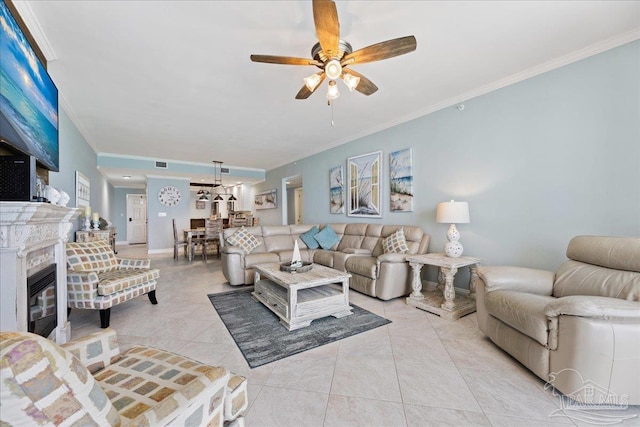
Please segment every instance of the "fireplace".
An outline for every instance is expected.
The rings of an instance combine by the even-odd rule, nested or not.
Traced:
[[[40,271],[32,275],[27,278],[27,290],[28,294],[27,309],[27,313],[29,321],[28,331],[38,334],[47,338],[57,326],[57,313],[56,309],[57,299],[57,295],[56,264],[52,264]]]
[[[73,220],[80,214],[80,209],[57,206],[48,203],[30,202],[8,202],[2,201],[0,208],[0,330],[9,331],[33,331],[55,340],[59,345],[70,340],[71,326],[67,318],[66,265],[65,244],[68,240],[73,226]]]

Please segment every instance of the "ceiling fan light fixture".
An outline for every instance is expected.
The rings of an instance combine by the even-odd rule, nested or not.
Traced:
[[[343,73],[342,78],[343,81],[352,93],[355,90],[358,85],[360,81],[360,77],[355,76],[351,74]]]
[[[321,81],[321,73],[316,73],[303,79],[306,87],[312,92],[317,88]]]
[[[333,100],[337,99],[340,95],[337,85],[335,81],[336,80],[331,80],[328,85],[327,95],[326,95],[328,100]]]
[[[329,79],[334,80],[335,80],[341,76],[342,72],[342,67],[339,61],[335,59],[332,59],[325,64],[325,68],[324,69],[326,74]]]

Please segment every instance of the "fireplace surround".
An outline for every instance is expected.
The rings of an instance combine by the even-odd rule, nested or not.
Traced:
[[[0,264],[2,271],[0,275],[0,330],[28,331],[32,325],[28,307],[31,305],[27,279],[56,264],[55,277],[58,291],[54,295],[55,301],[56,325],[48,336],[60,344],[69,341],[71,332],[70,325],[67,319],[66,265],[65,244],[68,240],[74,219],[80,214],[80,209],[57,206],[46,203],[30,202],[4,202],[0,203]],[[52,296],[45,293],[44,298]]]

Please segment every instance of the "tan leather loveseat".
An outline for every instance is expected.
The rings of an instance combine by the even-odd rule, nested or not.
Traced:
[[[556,389],[573,399],[588,403],[640,404],[640,238],[577,236],[570,241],[566,253],[569,259],[555,272],[515,267],[483,267],[478,270],[477,311],[479,327],[491,340]]]
[[[297,225],[246,227],[247,231],[251,233],[261,244],[248,254],[239,247],[229,245],[227,239],[239,229],[224,229],[221,241],[221,250],[222,270],[227,281],[232,285],[252,284],[254,280],[254,266],[261,263],[278,262],[287,262],[291,260],[295,243],[297,239],[303,261],[312,262],[351,273],[350,287],[365,294],[385,300],[410,294],[410,268],[405,259],[408,255],[427,253],[429,237],[420,227],[410,226],[354,223],[350,224],[339,224],[319,225],[319,230],[329,225],[341,240],[328,250],[310,248],[300,239],[300,235],[310,230],[314,225]],[[391,253],[383,253],[382,240],[400,229],[403,229],[409,252],[405,254]]]

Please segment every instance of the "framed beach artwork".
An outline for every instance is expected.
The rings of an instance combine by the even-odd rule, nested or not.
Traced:
[[[90,180],[84,175],[80,172],[76,170],[76,207],[85,207],[90,206]]]
[[[389,158],[390,201],[390,210],[393,212],[409,212],[413,211],[413,187],[412,164],[412,150],[410,148],[390,153]]]
[[[256,210],[269,209],[273,209],[277,208],[277,189],[272,189],[265,192],[259,193],[254,196],[254,206]]]
[[[344,195],[343,166],[338,166],[330,169],[329,175],[330,181],[330,214],[344,214]]]
[[[382,155],[382,151],[378,151],[362,155],[348,158],[347,163],[347,186],[347,215],[353,217],[381,217],[381,187]]]

